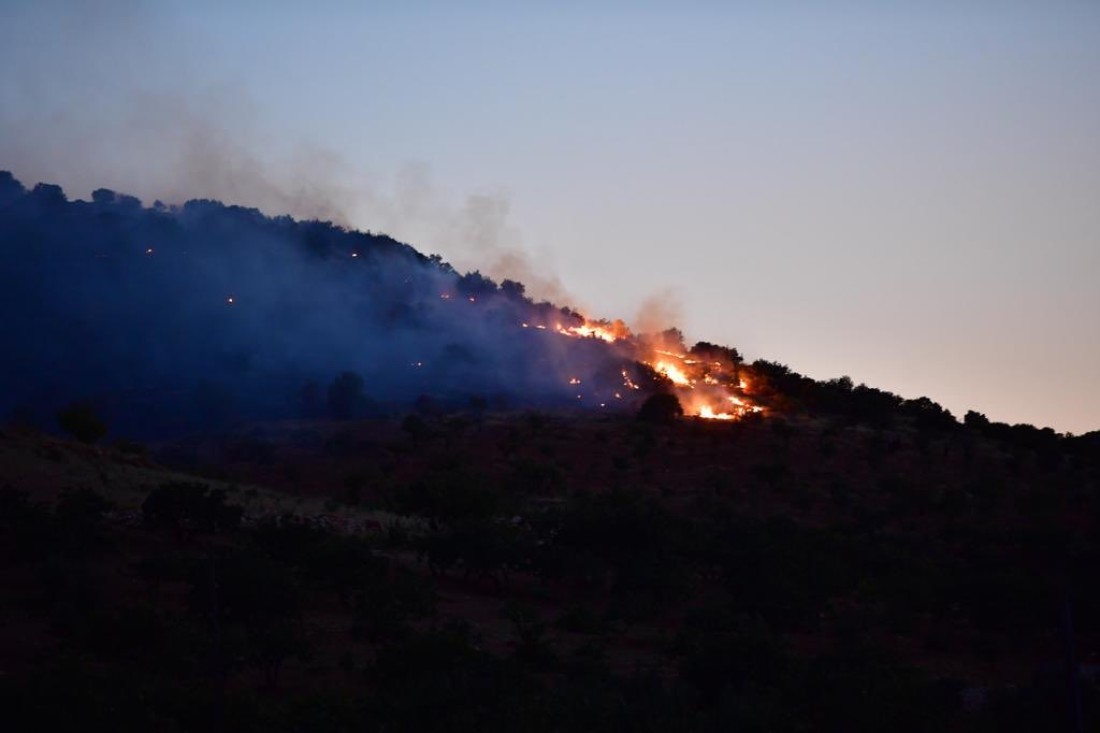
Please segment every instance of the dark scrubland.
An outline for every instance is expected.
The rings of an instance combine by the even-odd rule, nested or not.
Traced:
[[[156,444],[91,447],[12,430],[5,433],[0,522],[5,600],[1,630],[4,705],[44,729],[98,721],[120,729],[637,730],[1071,730],[1064,609],[1072,609],[1082,715],[1097,721],[1097,477],[1100,470],[1095,436],[1059,437],[1049,452],[972,426],[921,428],[903,418],[886,428],[799,413],[727,423],[684,418],[665,423],[565,412],[412,414],[403,419],[275,422]]]

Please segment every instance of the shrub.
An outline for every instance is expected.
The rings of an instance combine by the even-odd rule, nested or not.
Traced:
[[[679,401],[674,395],[667,393],[660,393],[649,396],[643,403],[638,414],[638,418],[643,421],[659,423],[668,423],[684,415],[683,409]]]
[[[242,507],[226,503],[226,492],[222,490],[211,490],[206,484],[182,482],[166,482],[150,493],[141,507],[146,524],[154,528],[171,528],[179,530],[213,531],[234,529],[239,525],[243,515]]]

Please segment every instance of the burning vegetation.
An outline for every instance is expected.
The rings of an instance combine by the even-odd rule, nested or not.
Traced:
[[[575,339],[594,339],[610,344],[624,362],[620,371],[621,381],[612,385],[604,384],[593,386],[588,393],[580,392],[577,398],[594,400],[604,406],[612,401],[622,401],[624,396],[641,389],[639,382],[652,382],[657,389],[675,394],[687,415],[704,419],[731,420],[764,410],[749,397],[746,381],[740,375],[742,360],[736,350],[700,342],[690,350],[686,349],[680,331],[672,329],[656,334],[635,335],[622,320],[608,321],[593,321],[571,312],[569,323],[538,323],[533,327]],[[569,385],[583,385],[579,377],[570,377]],[[530,328],[533,324],[524,322],[522,328]]]

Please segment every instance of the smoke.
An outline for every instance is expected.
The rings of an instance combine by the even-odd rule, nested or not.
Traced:
[[[0,177],[0,309],[20,316],[0,322],[0,343],[10,358],[0,362],[0,382],[9,387],[0,397],[0,412],[26,405],[44,415],[70,399],[95,399],[108,410],[119,432],[143,434],[213,427],[232,419],[269,419],[300,415],[296,395],[308,385],[315,396],[341,372],[353,372],[364,379],[364,396],[392,411],[424,394],[460,405],[477,395],[499,405],[605,404],[622,385],[621,372],[631,357],[598,339],[569,339],[556,331],[577,318],[477,275],[463,276],[387,237],[347,231],[328,224],[265,217],[256,210],[194,200],[177,209],[143,209],[132,198],[100,190],[93,202],[67,201],[59,186],[40,186],[27,193],[10,175]]]
[[[269,214],[330,221],[344,227],[386,233],[431,252],[438,252],[462,270],[479,270],[490,277],[523,282],[529,296],[554,302],[576,303],[557,277],[525,249],[519,228],[510,220],[510,202],[503,194],[475,193],[456,206],[434,182],[430,168],[422,162],[402,165],[390,184],[361,175],[339,152],[309,141],[295,142],[281,158],[275,151],[281,146],[260,124],[261,114],[242,91],[225,87],[190,96],[140,92],[130,98],[120,119],[83,130],[78,137],[27,130],[34,125],[5,124],[0,156],[20,177],[58,182],[66,189],[84,195],[101,186],[132,192],[147,203],[159,201],[176,206],[191,198],[206,198],[259,209]]]
[[[449,228],[454,239],[446,244],[447,250],[464,260],[482,263],[485,273],[499,280],[508,279],[523,283],[531,297],[552,302],[577,305],[575,298],[567,291],[557,276],[548,273],[547,265],[536,265],[530,253],[525,249],[518,229],[509,222],[510,202],[502,195],[479,194],[468,197],[465,204],[450,220],[455,223]]]
[[[256,120],[260,114],[240,90],[214,89],[192,98],[155,93],[136,94],[121,125],[132,146],[132,158],[143,162],[133,170],[126,171],[126,176],[141,181],[140,189],[165,202],[177,204],[196,196],[259,208],[266,212],[333,222],[347,227],[351,222],[348,213],[358,196],[350,165],[337,152],[306,142],[297,142],[283,159],[257,149],[263,144],[273,151],[275,147]],[[218,122],[218,115],[234,120],[231,126]]]
[[[667,289],[646,298],[640,305],[634,323],[635,329],[638,333],[653,334],[677,327],[682,321],[683,310],[678,296],[672,289]]]
[[[264,109],[230,70],[204,64],[196,50],[218,42],[202,35],[186,17],[140,0],[113,0],[93,6],[73,0],[58,0],[13,7],[0,27],[0,169],[11,169],[21,180],[58,182],[72,196],[85,197],[98,187],[126,191],[149,203],[180,204],[195,197],[258,208],[268,214],[331,221],[342,226],[389,234],[429,252],[437,252],[463,270],[477,269],[495,278],[523,281],[533,297],[562,302],[571,300],[543,257],[535,258],[525,247],[519,229],[511,220],[509,198],[498,192],[455,193],[438,186],[428,165],[410,161],[391,174],[355,167],[340,150],[286,128],[274,129]],[[333,113],[321,107],[311,113],[323,116]]]

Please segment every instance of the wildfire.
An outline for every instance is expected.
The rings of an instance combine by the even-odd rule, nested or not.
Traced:
[[[685,409],[685,413],[702,419],[730,421],[763,410],[746,397],[747,383],[739,377],[736,364],[698,358],[693,354],[684,353],[682,343],[671,343],[668,336],[654,343],[645,337],[634,338],[623,322],[585,321],[580,325],[569,326],[556,325],[554,330],[563,335],[574,338],[598,338],[608,342],[622,345],[625,355],[648,366],[671,381],[677,395]],[[623,386],[631,391],[641,389],[626,367],[621,372]],[[623,399],[622,392],[614,392],[614,399]],[[580,384],[579,378],[572,378],[569,384]]]
[[[729,413],[715,413],[712,407],[708,405],[700,405],[698,416],[707,419],[728,420],[732,420],[735,416]]]
[[[632,404],[627,398],[630,391],[642,391],[646,376],[631,365],[643,364],[668,379],[687,416],[710,420],[730,421],[764,410],[748,397],[748,385],[739,373],[738,363],[726,361],[721,355],[686,350],[678,332],[672,330],[659,334],[634,335],[623,321],[589,320],[572,311],[563,310],[563,317],[539,323],[534,320],[517,323],[520,328],[544,330],[573,339],[597,339],[611,346],[611,353],[622,356],[621,386],[604,382],[593,374],[562,377],[569,385],[580,389],[583,381],[585,390],[574,395],[579,400],[589,400],[603,408],[613,399],[623,404]],[[439,298],[449,300],[455,297],[451,292],[442,292]],[[478,302],[474,296],[465,296],[469,302]]]
[[[685,387],[691,388],[693,384],[690,378],[686,375],[682,369],[667,361],[662,360],[652,365],[655,370],[670,379],[674,384]]]
[[[623,377],[624,382],[624,386],[630,389],[637,390],[641,388],[638,385],[632,381],[626,369],[623,369],[621,373]],[[616,394],[616,398],[621,398],[617,392]]]
[[[620,321],[609,326],[588,324],[577,326],[565,327],[558,325],[556,330],[564,335],[583,338],[597,338],[610,343],[629,337],[629,332]]]

